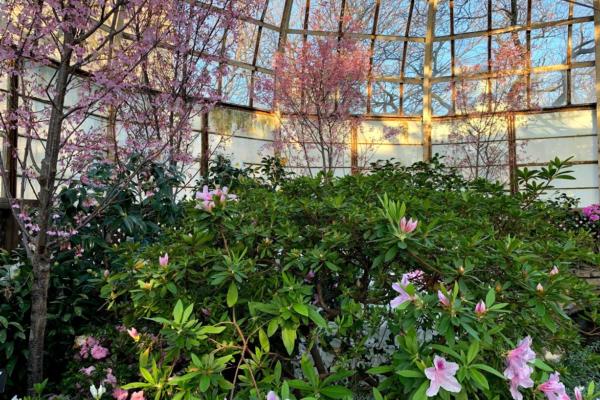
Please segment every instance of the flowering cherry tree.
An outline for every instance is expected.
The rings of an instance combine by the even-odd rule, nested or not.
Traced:
[[[312,175],[312,167],[329,174],[342,163],[345,153],[349,147],[352,129],[357,129],[362,119],[356,115],[366,102],[366,95],[361,88],[367,80],[369,68],[369,51],[357,40],[348,35],[339,36],[317,36],[297,41],[288,40],[283,51],[274,56],[274,79],[266,79],[260,82],[257,97],[270,97],[274,93],[274,103],[280,123],[280,129],[275,140],[275,150],[280,152],[293,163],[306,167],[306,171]],[[311,22],[318,27],[328,26],[332,21],[339,22],[339,11],[332,10],[331,2],[323,1],[311,15]],[[354,20],[350,12],[340,21],[346,28],[345,33],[357,31],[360,24]]]
[[[235,35],[238,17],[253,11],[255,2],[251,0],[215,0],[208,3],[188,3],[169,0],[53,1],[9,0],[0,4],[0,74],[12,82],[10,93],[0,95],[10,105],[0,113],[0,120],[6,153],[0,154],[0,171],[5,196],[9,199],[20,234],[22,245],[33,268],[31,323],[29,338],[29,387],[43,379],[44,334],[46,325],[48,288],[54,251],[68,247],[69,238],[94,218],[100,216],[122,187],[139,178],[139,173],[149,162],[163,162],[173,165],[183,165],[193,160],[190,151],[193,139],[191,120],[195,115],[208,111],[219,99],[213,82],[226,72],[223,63],[225,33]],[[97,163],[111,165],[113,186],[100,203],[94,203],[90,214],[79,217],[77,226],[61,226],[55,212],[61,187],[79,178],[86,179],[89,168]],[[23,199],[28,192],[35,199],[36,206],[27,210]],[[15,170],[21,171],[21,184],[18,193],[14,175]],[[132,159],[136,160],[133,172],[124,168]],[[102,115],[108,115],[108,135],[106,124],[98,122]],[[35,148],[41,148],[41,158]]]

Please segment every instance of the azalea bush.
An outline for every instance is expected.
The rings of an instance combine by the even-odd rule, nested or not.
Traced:
[[[105,275],[100,278],[107,310],[121,320],[127,335],[138,375],[126,381],[119,376],[115,398],[194,399],[335,399],[354,398],[423,399],[427,397],[473,399],[596,398],[595,387],[585,382],[585,389],[565,386],[563,382],[576,382],[560,358],[587,341],[569,315],[574,309],[596,323],[597,298],[590,287],[571,272],[580,267],[600,264],[600,258],[593,252],[594,240],[587,231],[564,231],[552,222],[565,217],[565,209],[540,200],[534,190],[550,186],[529,173],[527,193],[515,197],[505,194],[502,186],[482,181],[466,182],[455,171],[445,169],[436,158],[432,164],[420,163],[408,168],[389,162],[375,164],[371,174],[332,179],[299,177],[268,186],[247,178],[236,180],[235,191],[220,187],[203,187],[192,201],[185,203],[181,223],[166,230],[156,243],[125,242],[116,252]],[[561,169],[549,179],[561,179]],[[596,370],[599,364],[579,366]]]

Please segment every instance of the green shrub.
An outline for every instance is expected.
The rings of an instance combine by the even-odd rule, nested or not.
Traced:
[[[568,310],[595,311],[597,299],[588,285],[570,273],[574,268],[600,263],[589,234],[561,230],[553,221],[564,218],[565,209],[535,199],[539,184],[521,196],[507,196],[500,185],[479,181],[470,183],[435,162],[405,168],[389,163],[376,164],[373,174],[331,179],[301,177],[279,183],[279,190],[244,179],[237,181],[236,200],[223,193],[187,203],[181,225],[166,231],[156,244],[123,243],[101,290],[110,311],[121,317],[125,326],[140,331],[135,342],[140,355],[140,379],[123,387],[156,399],[184,399],[263,398],[271,389],[282,398],[356,398],[423,399],[430,383],[424,373],[438,355],[461,366],[456,375],[462,389],[458,394],[440,390],[440,398],[480,399],[511,398],[503,374],[506,353],[528,335],[538,356],[532,377],[538,384],[561,366],[541,357],[545,352],[565,353],[582,342],[576,324],[568,317]],[[406,301],[393,309],[389,303],[400,294],[391,285],[401,282]],[[539,396],[533,389],[520,388],[527,399]],[[401,219],[419,220],[414,232]],[[567,380],[571,370],[560,369]]]

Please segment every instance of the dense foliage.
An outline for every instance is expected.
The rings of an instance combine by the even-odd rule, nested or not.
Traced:
[[[558,357],[580,345],[583,340],[567,313],[574,309],[594,315],[596,298],[588,286],[570,272],[583,265],[598,265],[598,255],[593,253],[593,239],[587,232],[564,231],[550,221],[564,218],[564,209],[525,196],[509,197],[500,186],[479,181],[471,183],[435,164],[419,164],[407,169],[388,163],[376,165],[373,174],[331,180],[299,178],[282,183],[278,191],[242,178],[234,196],[224,191],[200,192],[199,199],[188,203],[180,226],[165,231],[162,240],[152,245],[126,243],[112,262],[102,290],[109,309],[121,317],[138,350],[140,375],[120,389],[155,398],[263,398],[271,389],[283,398],[340,398],[353,397],[422,398],[433,394],[432,364],[455,369],[458,398],[512,398],[503,372],[508,350],[528,348],[528,336],[537,355],[520,367],[531,370],[536,385],[545,381],[554,369],[572,384],[581,384],[578,371],[564,368]],[[528,399],[541,395],[545,386],[529,390],[534,383],[511,381]],[[441,385],[440,398],[449,398],[452,385]],[[552,375],[547,387],[558,378]]]

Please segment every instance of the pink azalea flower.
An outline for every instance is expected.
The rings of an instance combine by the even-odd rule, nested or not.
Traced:
[[[113,398],[117,400],[126,400],[128,396],[128,391],[125,390],[120,388],[116,388],[118,389],[114,389],[112,393]]]
[[[546,395],[548,400],[569,400],[564,384],[560,382],[560,373],[556,372],[550,375],[547,381],[539,385],[537,389]]]
[[[95,366],[88,366],[90,367],[80,369],[80,373],[81,371],[84,375],[89,376],[96,370]]]
[[[402,278],[401,283],[394,283],[392,286],[393,290],[399,293],[400,295],[390,301],[390,305],[393,309],[398,307],[406,302],[413,301],[414,297],[410,295],[406,292],[406,288],[410,283],[409,279],[408,274],[403,274]]]
[[[134,392],[132,393],[131,398],[130,400],[145,400],[144,395],[144,391],[142,390],[143,391]]]
[[[531,348],[531,337],[528,336],[520,341],[517,347],[509,352],[507,356],[507,367],[504,372],[504,376],[510,380],[510,392],[514,400],[522,400],[523,396],[519,391],[519,387],[525,388],[529,388],[533,387],[534,383],[530,376],[534,369],[528,363],[535,361],[535,354]]]
[[[98,344],[97,344],[92,347],[91,352],[92,357],[97,360],[100,360],[108,356],[108,349]]]
[[[484,315],[487,311],[487,309],[485,304],[482,299],[476,304],[475,309],[475,314],[480,317]]]
[[[416,228],[418,224],[418,220],[413,220],[411,217],[408,221],[405,217],[402,217],[400,221],[400,230],[403,232],[407,234],[412,233]]]
[[[441,290],[438,290],[437,294],[440,302],[443,306],[449,308],[451,305],[449,299],[443,294]]]
[[[553,266],[553,267],[550,272],[549,274],[550,276],[554,276],[558,274],[559,272],[559,270],[557,266]]]
[[[426,394],[429,397],[433,397],[437,395],[440,388],[442,388],[449,392],[458,393],[462,390],[461,386],[455,377],[455,375],[459,368],[458,363],[448,362],[443,358],[436,355],[433,362],[433,366],[424,370],[426,376],[431,382]]]
[[[274,391],[269,391],[266,397],[266,400],[279,400],[279,398]]]
[[[575,399],[578,400],[583,400],[583,397],[582,392],[583,388],[581,387],[576,387],[574,390]]]
[[[134,339],[134,341],[138,342],[140,339],[140,335],[136,328],[135,327],[131,327],[133,328],[127,329],[127,333],[128,333],[130,337]]]
[[[168,253],[166,253],[162,256],[159,256],[159,265],[163,267],[165,267],[167,266],[169,262],[169,258]]]

